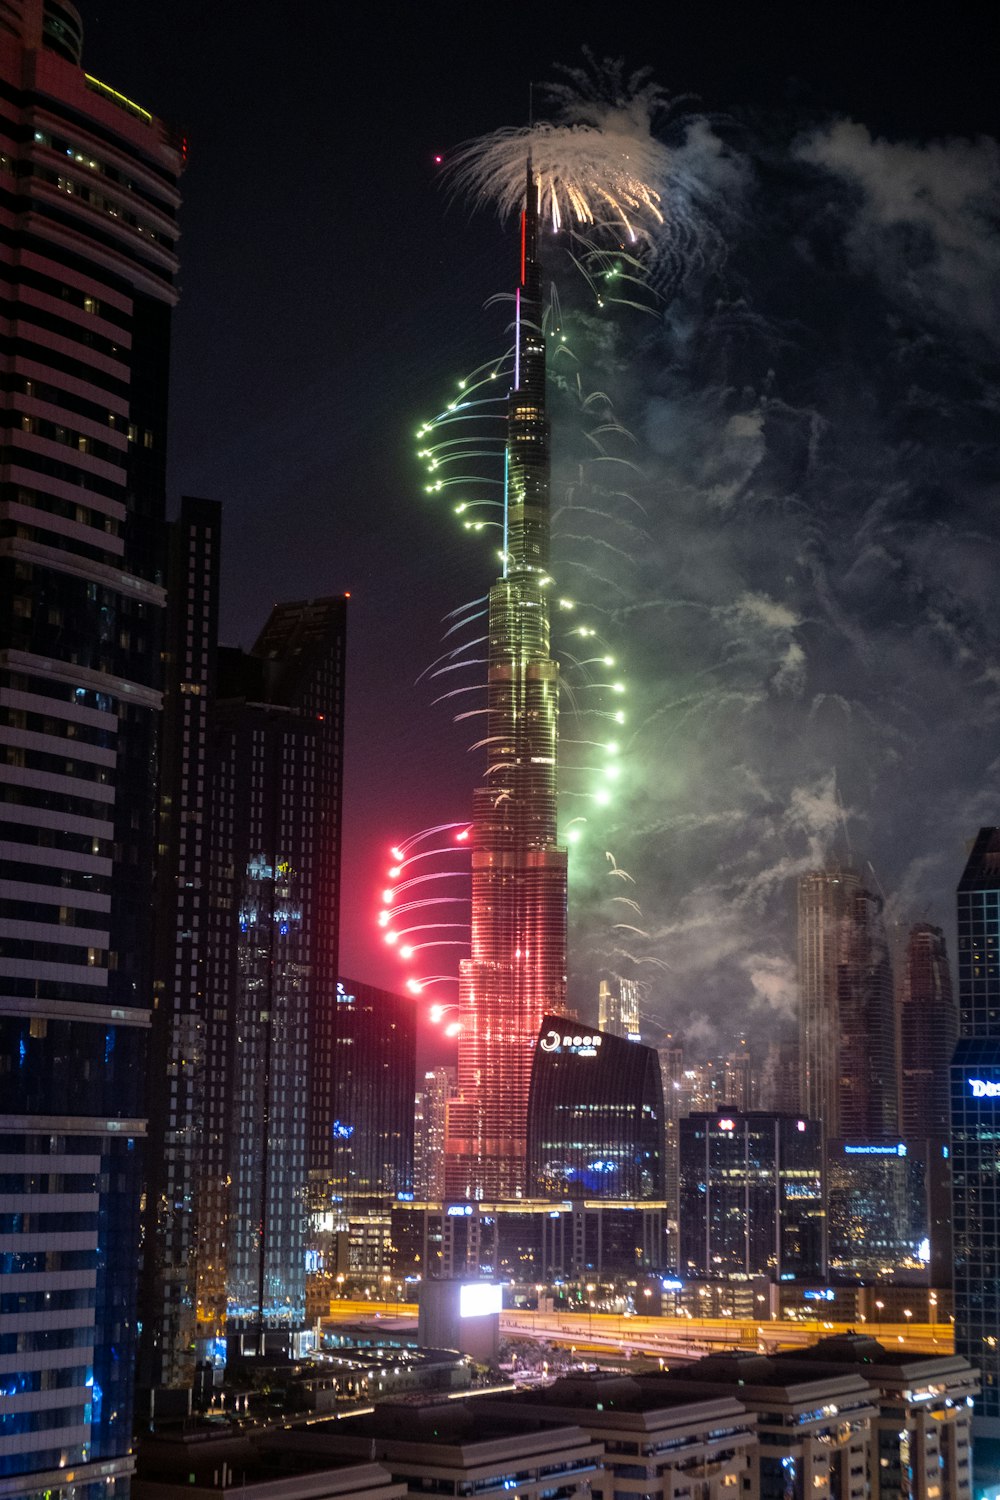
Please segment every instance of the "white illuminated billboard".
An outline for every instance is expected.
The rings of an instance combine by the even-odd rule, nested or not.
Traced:
[[[461,1318],[478,1317],[500,1313],[502,1306],[502,1286],[483,1282],[462,1284],[460,1289],[459,1314]]]

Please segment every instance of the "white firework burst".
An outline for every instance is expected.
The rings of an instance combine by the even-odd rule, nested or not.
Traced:
[[[585,268],[602,270],[604,256],[628,250],[638,280],[662,290],[684,272],[704,233],[697,205],[699,189],[677,153],[653,132],[656,121],[673,113],[677,106],[641,72],[625,78],[620,61],[596,62],[588,53],[586,69],[561,69],[565,81],[544,87],[556,118],[520,127],[504,127],[460,146],[445,166],[454,192],[479,206],[494,207],[503,220],[519,212],[523,202],[526,163],[529,158],[539,186],[541,218],[582,245]]]

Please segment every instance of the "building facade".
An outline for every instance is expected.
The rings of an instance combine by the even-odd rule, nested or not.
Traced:
[[[820,1279],[825,1275],[823,1180],[823,1144],[820,1123],[799,1117],[752,1112],[747,1114],[693,1114],[680,1121],[680,1271],[704,1276],[767,1275],[777,1282],[789,1275]]]
[[[901,1135],[908,1138],[948,1135],[950,1114],[949,1065],[958,1035],[958,1012],[954,997],[943,930],[928,923],[919,923],[910,928],[900,995]]]
[[[251,653],[219,651],[217,700],[212,715],[210,840],[203,877],[210,889],[205,967],[207,1007],[202,1175],[194,1274],[200,1353],[224,1334],[294,1333],[305,1321],[305,1232],[308,1203],[328,1195],[333,1167],[332,1104],[336,1007],[346,601],[342,597],[276,606]]]
[[[930,1276],[931,1286],[945,1286],[950,1282],[952,1261],[949,1165],[947,1143],[938,1139],[853,1141],[833,1140],[827,1143],[826,1179],[829,1265],[831,1273],[873,1279],[889,1270],[910,1278]]]
[[[600,1031],[635,1042],[641,1042],[639,999],[639,986],[637,981],[617,976],[610,980],[601,980],[599,984],[598,1003],[598,1026]]]
[[[976,1403],[974,1430],[978,1447],[1000,1456],[1000,1161],[1000,828],[981,828],[959,883],[957,897],[960,1036],[951,1065],[951,1145],[953,1184],[955,1349],[982,1371],[982,1391]]]
[[[560,1016],[544,1018],[533,1063],[528,1111],[528,1185],[531,1196],[571,1199],[663,1200],[665,1189],[664,1158],[664,1106],[659,1060],[655,1050],[610,1034],[588,1031]]]
[[[5,1409],[0,1442],[0,1485],[5,1495],[126,1496],[129,1485],[145,1100],[144,1069],[151,989],[150,935],[163,590],[159,544],[164,502],[170,316],[176,300],[178,182],[183,155],[168,131],[147,110],[83,71],[80,15],[67,0],[26,0],[5,9],[0,41],[0,244],[3,433],[0,442],[0,1010],[0,1381]]]
[[[454,1066],[439,1066],[425,1072],[422,1083],[416,1094],[414,1121],[414,1197],[422,1201],[442,1201],[444,1194],[445,1136],[447,1103],[454,1093],[456,1076]]]
[[[210,936],[210,894],[207,859],[211,845],[210,817],[212,712],[215,700],[222,511],[217,502],[184,498],[178,519],[168,525],[168,600],[161,749],[154,967],[154,997],[149,1066],[149,1147],[147,1164],[142,1299],[143,1339],[138,1381],[142,1387],[185,1385],[193,1381],[197,1327],[191,1272],[196,1260],[208,1087],[205,1065],[208,1016],[206,981]]]
[[[895,1004],[890,956],[883,922],[881,897],[864,887],[856,871],[834,867],[801,876],[798,889],[799,1047],[801,1109],[808,1117],[821,1120],[827,1137],[891,1135],[898,1131],[898,1096]]]
[[[338,983],[334,1036],[334,1056],[330,1130],[332,1154],[329,1182],[331,1198],[359,1207],[359,1200],[407,1197],[413,1194],[414,1120],[413,1102],[416,1046],[416,1012],[413,999],[346,978]]]
[[[449,1104],[446,1146],[446,1194],[456,1198],[516,1198],[524,1195],[528,1098],[534,1049],[542,1017],[565,1010],[567,858],[557,839],[558,666],[551,656],[549,610],[549,438],[545,390],[546,368],[537,244],[537,185],[529,165],[521,227],[520,275],[516,295],[515,381],[508,403],[503,572],[490,591],[488,611],[487,727],[488,765],[484,781],[475,793],[471,845],[471,954],[461,968],[456,1098]]]

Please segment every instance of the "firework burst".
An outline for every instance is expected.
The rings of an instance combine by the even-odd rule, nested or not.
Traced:
[[[477,206],[494,207],[503,220],[517,214],[523,201],[525,161],[530,157],[539,186],[541,218],[581,247],[577,263],[588,279],[611,270],[641,284],[648,281],[660,290],[684,265],[701,238],[696,189],[678,153],[656,136],[653,126],[677,107],[642,71],[625,78],[620,61],[597,62],[588,55],[586,69],[563,69],[564,81],[543,88],[556,118],[520,127],[502,128],[461,145],[445,164],[454,193]],[[609,254],[626,255],[624,263],[605,263]]]

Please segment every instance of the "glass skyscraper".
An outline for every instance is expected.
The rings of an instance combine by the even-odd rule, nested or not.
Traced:
[[[958,886],[957,897],[960,1035],[951,1066],[951,1138],[953,1189],[955,1349],[982,1371],[982,1392],[976,1401],[974,1435],[1000,1457],[1000,827],[980,829]]]
[[[745,1114],[724,1111],[717,1114],[697,1113],[680,1120],[680,1270],[707,1277],[737,1273],[767,1275],[777,1282],[784,1276],[822,1277],[824,1273],[823,1137],[819,1121],[752,1111]]]
[[[83,71],[81,19],[68,0],[27,0],[4,8],[0,37],[0,339],[2,343],[0,467],[0,1199],[0,1482],[4,1495],[124,1496],[129,1486],[145,1101],[144,1063],[151,995],[151,912],[163,585],[159,558],[164,507],[169,331],[177,271],[178,144],[147,110]]]
[[[571,1199],[661,1200],[664,1196],[664,1103],[659,1061],[656,1050],[608,1033],[594,1032],[563,1017],[544,1018],[533,1065],[528,1117],[528,1190],[532,1196]]]

